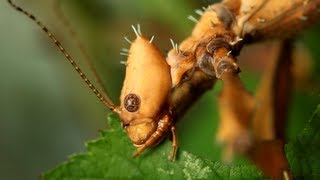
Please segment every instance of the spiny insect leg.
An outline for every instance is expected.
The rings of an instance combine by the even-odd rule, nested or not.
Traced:
[[[247,91],[238,74],[240,71],[235,58],[229,53],[229,49],[223,47],[216,49],[215,55],[219,56],[214,63],[213,67],[215,67],[216,77],[222,80],[223,86],[222,91],[219,97],[219,105],[220,123],[217,135],[217,141],[225,145],[224,154],[224,161],[230,162],[234,153],[243,153],[247,151],[251,145],[253,140],[250,129],[251,120],[255,109],[255,100],[253,96]]]
[[[225,162],[231,162],[234,153],[244,153],[248,151],[253,142],[253,138],[251,134],[251,130],[250,128],[252,116],[255,110],[255,99],[245,88],[239,77],[237,73],[225,71],[221,76],[221,79],[223,83],[223,88],[221,93],[219,97],[219,104],[220,122],[219,129],[217,135],[217,141],[222,143],[225,145],[224,158]]]

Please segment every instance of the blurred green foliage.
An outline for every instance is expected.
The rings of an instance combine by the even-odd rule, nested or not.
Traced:
[[[1,43],[0,80],[1,84],[0,93],[0,169],[1,179],[34,179],[42,172],[53,167],[65,159],[66,155],[84,151],[83,142],[98,136],[97,130],[105,127],[105,119],[108,112],[89,90],[64,58],[34,23],[11,8],[6,2],[2,1],[0,5],[1,12],[0,21],[1,32],[0,37]],[[81,41],[90,55],[105,86],[114,100],[118,101],[124,73],[124,67],[118,62],[125,59],[119,55],[120,49],[129,46],[124,40],[122,36],[135,37],[129,25],[140,23],[144,34],[148,36],[156,35],[155,43],[165,52],[170,49],[170,37],[179,42],[184,39],[191,31],[194,24],[186,18],[188,14],[192,14],[194,9],[210,4],[214,1],[179,0],[173,1],[153,0],[155,1],[139,0],[134,1],[126,0],[73,0],[71,1],[62,1],[62,10],[71,22]],[[214,137],[218,121],[216,101],[221,84],[217,84],[214,90],[207,92],[188,112],[178,123],[178,134],[180,146],[197,156],[212,160],[220,160],[221,147],[215,143]],[[295,90],[291,106],[288,137],[292,138],[303,128],[306,120],[320,101],[319,78],[320,57],[317,45],[319,41],[319,26],[301,35],[300,41],[305,42],[313,57],[314,61],[313,86]],[[48,26],[79,63],[87,70],[83,57],[66,29],[56,17],[53,9],[52,0],[20,2],[16,2],[32,12]],[[257,86],[259,77],[243,67],[241,77],[252,92]]]
[[[302,132],[298,134],[296,138],[288,143],[285,147],[286,154],[292,171],[295,178],[298,179],[302,178],[305,179],[318,179],[320,176],[320,165],[319,161],[320,157],[320,150],[319,152],[320,144],[320,137],[319,133],[320,129],[320,104],[314,113],[312,117],[304,128]]]

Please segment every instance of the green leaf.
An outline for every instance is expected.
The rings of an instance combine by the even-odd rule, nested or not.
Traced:
[[[174,179],[178,178],[193,179],[227,179],[231,178],[236,179],[252,179],[263,178],[262,173],[253,166],[231,166],[225,165],[219,162],[214,162],[200,158],[183,150],[178,151],[176,161],[170,161],[168,157],[171,150],[171,142],[168,140],[156,147],[148,150],[138,157],[134,159],[131,157],[135,149],[125,133],[121,127],[119,121],[112,115],[108,117],[109,129],[101,132],[102,137],[86,144],[87,152],[72,156],[65,162],[53,169],[43,174],[43,179],[100,179],[121,178]]]
[[[240,166],[230,166],[200,158],[186,151],[182,150],[177,153],[177,160],[173,162],[168,159],[171,149],[171,142],[167,140],[155,148],[151,148],[135,159],[130,158],[135,150],[135,149],[113,114],[108,119],[109,129],[101,132],[102,137],[86,144],[87,152],[70,157],[70,159],[57,167],[43,174],[43,179],[98,179],[121,178],[144,178],[171,179],[175,178],[196,179],[252,179],[263,178],[263,175],[255,167],[246,165]],[[296,178],[302,177],[305,178],[319,178],[320,176],[320,115],[320,104],[316,111],[302,132],[292,141],[285,146],[286,153],[290,166],[292,172]]]
[[[309,178],[311,177],[316,179],[320,179],[320,104],[317,109],[313,115],[311,119],[307,124],[303,131],[298,135],[296,139],[287,144],[285,147],[286,154],[290,165],[291,170],[296,178],[302,177],[305,178]]]

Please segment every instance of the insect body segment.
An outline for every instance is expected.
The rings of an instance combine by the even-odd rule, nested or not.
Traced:
[[[313,24],[319,18],[320,14],[317,10],[320,6],[320,0],[310,0],[306,1],[302,0],[281,1],[263,0],[247,0],[243,2],[242,0],[239,8],[239,12],[237,12],[236,22],[232,28],[235,33],[241,37],[244,37],[250,35],[255,42],[262,39],[273,38],[285,38],[290,37],[298,32],[303,29]]]
[[[171,73],[173,84],[173,91],[170,97],[170,106],[175,115],[183,112],[181,106],[187,108],[183,103],[188,102],[187,94],[194,93],[196,97],[202,93],[196,88],[199,84],[206,85],[202,88],[211,88],[217,79],[222,81],[224,86],[219,99],[221,106],[220,110],[221,114],[227,114],[231,116],[221,116],[220,129],[217,135],[217,141],[223,143],[226,148],[224,155],[226,161],[230,160],[234,152],[244,152],[248,150],[252,144],[252,138],[249,130],[250,126],[250,116],[252,113],[255,105],[252,96],[244,87],[238,76],[240,70],[235,57],[243,46],[242,39],[232,32],[231,28],[235,22],[235,18],[229,9],[222,4],[216,4],[208,7],[203,14],[198,23],[193,30],[191,36],[181,43],[179,48],[174,47],[168,54],[167,61],[171,68]],[[234,104],[234,97],[242,98],[249,104],[240,107]],[[239,113],[239,109],[244,111]]]

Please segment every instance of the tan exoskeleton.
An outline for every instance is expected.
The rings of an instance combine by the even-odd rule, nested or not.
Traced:
[[[63,47],[53,34],[33,15],[8,0],[13,7],[27,16],[39,25],[42,29],[55,44],[73,66],[78,73],[103,104],[111,110],[119,115],[124,128],[132,142],[137,148],[137,152],[132,156],[135,157],[142,153],[146,149],[156,145],[162,140],[171,132],[173,140],[172,151],[170,158],[173,161],[177,147],[177,139],[173,119],[168,107],[168,99],[172,84],[171,81],[170,68],[161,52],[152,42],[153,38],[149,40],[142,36],[139,25],[137,29],[133,26],[132,27],[137,37],[134,41],[130,41],[131,46],[128,52],[128,59],[126,63],[126,75],[121,93],[120,99],[121,105],[117,106],[112,102],[107,93],[105,98],[92,83],[88,79],[73,59]]]
[[[128,60],[126,63],[126,75],[120,97],[121,106],[117,108],[116,112],[118,112],[124,127],[128,135],[138,149],[134,156],[137,156],[147,148],[157,144],[164,138],[168,131],[172,131],[173,139],[173,149],[171,157],[173,160],[177,144],[174,124],[169,111],[167,102],[171,87],[171,83],[170,68],[160,51],[151,41],[146,39],[141,35],[139,25],[137,30],[133,27],[134,30],[137,37],[131,44]]]
[[[275,127],[275,124],[285,120],[287,103],[290,92],[291,61],[292,41],[293,35],[315,22],[319,18],[320,0],[305,1],[297,0],[286,1],[260,0],[225,0],[219,3],[214,4],[203,10],[196,10],[197,14],[201,16],[199,20],[191,16],[187,17],[196,23],[191,35],[181,42],[180,46],[174,43],[173,48],[168,54],[167,62],[171,67],[171,74],[173,82],[173,90],[170,97],[170,108],[174,107],[173,114],[185,111],[183,103],[190,98],[190,92],[196,92],[197,96],[193,95],[195,99],[204,91],[214,84],[217,79],[223,81],[223,88],[219,98],[220,125],[216,137],[217,141],[224,144],[224,160],[231,161],[233,153],[240,153],[248,155],[251,160],[269,176],[278,179],[290,179],[290,173],[289,166],[284,153],[282,145],[284,126]],[[240,71],[236,58],[244,44],[268,40],[272,38],[283,39],[279,56],[271,65],[266,72],[261,89],[264,91],[258,91],[255,97],[246,90],[238,75]],[[199,84],[204,85],[209,85],[196,88]],[[188,102],[196,101],[193,99]],[[280,128],[282,132],[278,133]]]

